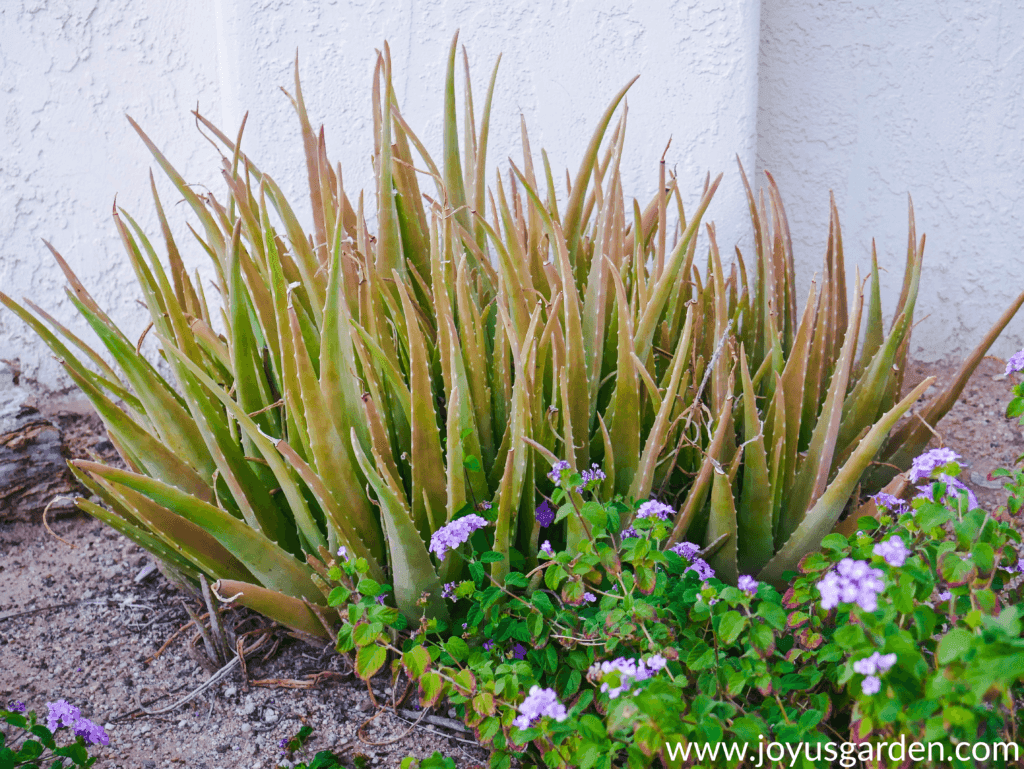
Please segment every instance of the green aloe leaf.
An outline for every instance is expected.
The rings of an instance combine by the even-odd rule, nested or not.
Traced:
[[[311,580],[312,569],[263,535],[229,513],[153,478],[87,461],[78,460],[75,465],[82,471],[139,492],[160,505],[192,522],[210,534],[241,562],[264,586],[295,596],[319,600],[319,593]]]
[[[353,431],[351,438],[354,453],[380,505],[381,515],[389,545],[391,573],[395,591],[395,598],[398,609],[410,622],[418,622],[425,612],[429,616],[447,618],[447,608],[441,595],[442,586],[406,501],[382,478],[361,448]],[[419,603],[422,593],[429,593],[425,606],[421,608]]]

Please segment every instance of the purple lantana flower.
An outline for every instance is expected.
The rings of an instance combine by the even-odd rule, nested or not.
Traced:
[[[565,706],[560,703],[554,690],[550,688],[543,688],[533,685],[525,699],[518,707],[520,714],[512,724],[521,729],[527,729],[535,722],[544,717],[550,717],[559,722],[564,721],[568,716]]]
[[[549,478],[556,486],[560,485],[562,471],[570,468],[569,463],[565,460],[560,460],[553,465],[551,471],[547,474]]]
[[[845,558],[837,565],[836,570],[830,572],[816,584],[821,596],[821,607],[827,610],[834,608],[840,603],[857,603],[864,611],[874,612],[877,608],[877,595],[884,589],[883,572],[879,569],[871,568],[867,562]]]
[[[635,683],[649,679],[665,667],[667,661],[661,654],[654,654],[646,660],[635,660],[623,657],[595,664],[590,671],[592,676],[601,679],[610,674],[618,674],[618,684],[614,686],[606,681],[602,682],[600,690],[607,693],[611,699],[617,698],[623,691],[627,690]]]
[[[455,598],[455,594],[456,582],[452,581],[444,584],[442,591],[442,597],[447,599],[454,600]]]
[[[21,701],[11,701],[11,705],[10,710],[13,712],[24,713],[26,709],[25,703]]]
[[[512,649],[512,655],[514,659],[519,660],[524,660],[526,657],[527,649],[521,643],[515,643]]]
[[[598,599],[592,592],[586,591],[583,596],[583,601],[589,603],[593,603]]]
[[[536,508],[535,517],[537,522],[540,526],[545,528],[550,526],[554,522],[555,512],[546,499]]]
[[[343,559],[348,559],[348,552],[346,546],[340,546],[337,552],[337,556]]]
[[[868,657],[854,662],[853,667],[855,672],[865,675],[874,675],[886,672],[893,666],[897,660],[896,654],[893,653],[882,655],[877,651]]]
[[[475,514],[470,514],[460,518],[456,519],[439,529],[432,535],[429,549],[437,555],[439,560],[443,561],[447,552],[458,547],[469,539],[473,532],[488,525],[487,520]]]
[[[680,542],[668,550],[689,561],[690,565],[686,571],[692,570],[696,572],[701,580],[705,581],[715,576],[713,568],[704,560],[696,556],[700,551],[699,545],[689,542]]]
[[[889,539],[873,546],[873,554],[882,557],[890,566],[899,567],[903,566],[910,552],[901,538],[897,536],[894,536]]]
[[[87,744],[97,744],[105,746],[109,744],[109,738],[103,728],[86,718],[82,717],[80,709],[61,699],[54,703],[46,703],[48,708],[47,727],[53,733],[63,726],[71,727],[77,736],[81,736]]]
[[[606,474],[601,470],[599,465],[594,462],[590,470],[584,470],[581,474],[582,481],[581,485],[577,487],[577,492],[582,493],[587,485],[592,481],[606,480]]]
[[[551,543],[546,539],[540,547],[539,551],[543,554],[548,557],[554,557],[554,552]]]
[[[945,473],[940,473],[935,480],[943,482],[947,488],[947,493],[953,490],[964,491],[967,495],[969,508],[973,510],[979,506],[979,502],[973,491],[958,479]],[[920,499],[932,500],[932,488],[928,485],[921,485],[917,487],[918,493],[915,498]]]
[[[682,558],[692,560],[700,550],[699,546],[690,542],[681,542],[669,549],[669,550]]]
[[[491,639],[486,639],[483,644],[483,650],[488,651],[493,647],[495,642]]]
[[[870,497],[878,507],[887,507],[893,513],[898,515],[907,512],[909,512],[910,508],[907,502],[893,495],[884,492],[880,492]]]
[[[620,532],[620,539],[623,540],[629,538],[639,538],[639,534],[635,528],[630,526]]]
[[[937,468],[953,462],[958,462],[961,458],[957,453],[948,448],[936,448],[922,454],[913,460],[911,469],[907,473],[909,479],[912,483],[929,478]]]
[[[737,586],[740,590],[751,596],[756,595],[758,588],[759,582],[750,575],[741,575],[738,579]]]
[[[483,501],[477,504],[477,508],[482,511],[488,510],[492,508],[492,503],[488,501]]]
[[[888,671],[898,659],[895,653],[883,655],[876,651],[866,658],[858,660],[853,663],[854,671],[865,676],[861,685],[863,693],[870,696],[879,692],[881,688],[880,675]]]
[[[1019,372],[1024,370],[1024,350],[1020,350],[1011,356],[1007,363],[1005,371],[1006,375],[1008,375],[1012,372]]]
[[[637,518],[642,519],[656,517],[663,521],[667,520],[677,512],[670,506],[655,500],[648,500],[641,505],[636,514]]]

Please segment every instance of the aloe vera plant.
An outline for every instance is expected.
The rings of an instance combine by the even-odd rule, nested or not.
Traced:
[[[306,636],[328,637],[334,628],[324,577],[337,549],[367,561],[369,578],[393,585],[395,606],[409,618],[446,615],[440,588],[464,567],[457,557],[436,561],[426,549],[433,532],[471,509],[491,515],[495,578],[537,558],[539,532],[534,507],[550,490],[549,465],[564,459],[575,472],[601,465],[606,493],[675,500],[679,510],[669,545],[687,538],[716,546],[712,562],[725,579],[746,572],[777,580],[828,533],[857,491],[878,489],[889,479],[871,465],[879,455],[905,467],[920,437],[913,427],[887,437],[928,383],[899,399],[922,257],[911,211],[907,271],[895,320],[883,329],[877,263],[873,262],[867,310],[859,277],[848,287],[835,205],[824,276],[799,313],[785,213],[773,180],[758,199],[747,186],[757,249],[749,268],[740,254],[726,275],[711,224],[706,268],[697,267],[697,235],[721,177],[708,180],[690,211],[663,160],[658,194],[644,206],[625,198],[619,169],[625,132],[624,86],[603,113],[561,207],[548,157],[536,166],[524,124],[522,160],[487,186],[488,125],[498,68],[496,63],[477,124],[467,64],[461,147],[455,101],[457,47],[454,39],[447,59],[442,162],[436,163],[402,116],[394,95],[388,45],[377,58],[373,91],[376,233],[369,232],[365,199],[345,194],[341,165],[329,162],[324,132],[310,125],[296,69],[294,96],[306,160],[314,232],[307,234],[279,186],[241,150],[245,123],[234,138],[195,114],[222,146],[226,199],[197,196],[140,127],[131,123],[199,222],[190,239],[210,257],[220,306],[211,306],[198,278],[189,276],[153,185],[165,256],[122,209],[113,216],[152,317],[151,331],[174,377],[170,382],[108,318],[57,251],[50,248],[71,285],[67,294],[116,363],[116,370],[85,342],[27,301],[39,317],[0,293],[0,300],[44,338],[103,419],[126,469],[77,460],[72,471],[104,504],[78,499],[79,506],[151,551],[177,577],[218,579],[217,590]],[[980,354],[925,413],[933,425],[950,407]],[[577,517],[568,517],[563,535],[569,544],[586,535]]]

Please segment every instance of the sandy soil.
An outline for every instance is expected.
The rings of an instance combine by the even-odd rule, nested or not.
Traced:
[[[45,715],[45,702],[64,697],[109,732],[111,746],[97,750],[100,767],[146,769],[183,766],[192,769],[264,768],[278,765],[279,743],[307,723],[316,729],[303,756],[309,760],[318,749],[331,749],[351,764],[364,755],[367,766],[397,767],[404,755],[427,756],[437,749],[465,768],[486,763],[486,753],[444,713],[430,714],[413,727],[417,712],[404,719],[385,706],[392,701],[389,679],[375,681],[376,705],[364,684],[353,677],[348,663],[328,646],[319,651],[276,632],[273,639],[285,639],[267,659],[273,640],[247,658],[247,676],[237,668],[187,703],[153,716],[140,709],[165,710],[204,684],[211,674],[198,663],[199,649],[189,652],[195,628],[179,633],[161,655],[156,653],[190,618],[181,604],[185,597],[157,571],[136,579],[149,562],[149,554],[98,522],[80,515],[52,520],[52,535],[39,525],[21,522],[0,524],[0,701],[19,700]],[[963,476],[988,509],[1003,503],[1006,495],[986,475],[997,466],[1010,465],[1024,450],[1024,433],[1003,415],[1013,381],[1002,377],[1003,362],[986,358],[966,388],[962,400],[939,426],[937,440],[961,453],[968,467]],[[940,384],[951,376],[955,367],[913,363],[907,375],[908,385],[936,373]],[[264,619],[243,610],[233,610],[227,618],[242,633],[266,626]],[[190,598],[196,612],[206,611]]]

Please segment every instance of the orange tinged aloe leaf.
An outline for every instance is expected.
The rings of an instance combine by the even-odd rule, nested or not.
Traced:
[[[887,434],[898,420],[933,382],[935,378],[928,378],[885,414],[873,425],[822,495],[817,500],[785,543],[759,574],[758,578],[780,587],[783,572],[794,569],[805,554],[820,546],[821,541],[834,527],[861,477],[882,445]]]
[[[825,490],[835,453],[842,414],[842,409],[856,347],[863,299],[863,293],[859,291],[853,314],[849,319],[842,350],[833,372],[827,395],[822,405],[809,447],[795,478],[792,490],[785,500],[779,527],[779,538],[786,539],[797,528],[807,510]],[[856,284],[860,287],[859,274]]]

